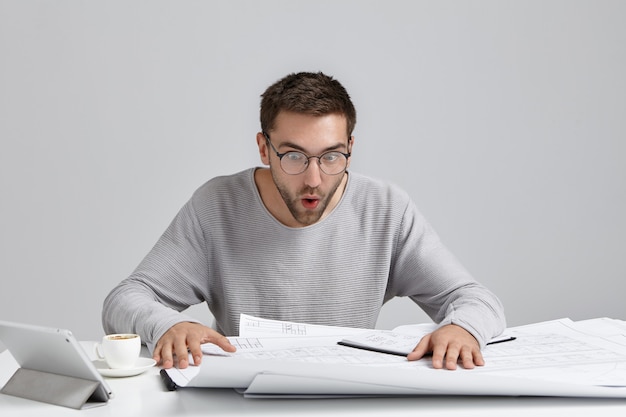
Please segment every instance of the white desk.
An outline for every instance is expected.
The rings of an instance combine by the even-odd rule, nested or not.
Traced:
[[[116,395],[107,405],[80,411],[0,394],[0,415],[13,417],[30,416],[36,417],[79,416],[113,416],[117,417],[136,416],[201,416],[280,415],[291,416],[296,415],[389,416],[488,416],[507,417],[535,415],[600,416],[605,417],[626,415],[626,399],[600,399],[487,397],[424,397],[288,400],[260,399],[262,400],[246,399],[231,389],[183,389],[171,392],[165,390],[159,374],[159,369],[155,367],[141,375],[128,378],[112,378],[106,379]],[[4,385],[17,368],[17,364],[7,350],[0,354],[0,387]]]

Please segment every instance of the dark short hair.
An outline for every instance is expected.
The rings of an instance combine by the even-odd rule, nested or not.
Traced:
[[[288,75],[269,86],[261,96],[260,117],[261,127],[264,132],[269,132],[273,129],[277,116],[281,111],[285,111],[320,116],[331,114],[340,114],[345,116],[347,124],[347,133],[350,137],[356,124],[356,111],[347,91],[339,82],[332,77],[321,73],[301,72]]]

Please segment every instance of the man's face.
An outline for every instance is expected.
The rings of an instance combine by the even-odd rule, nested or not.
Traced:
[[[317,158],[311,158],[305,171],[296,175],[290,175],[285,173],[280,166],[280,160],[269,144],[267,145],[268,160],[263,162],[269,163],[274,182],[283,200],[293,217],[300,225],[305,226],[316,223],[323,216],[327,209],[331,210],[337,203],[341,195],[336,193],[346,174],[328,175],[321,171]],[[346,130],[346,121],[344,116],[336,114],[321,116],[314,116],[288,112],[280,112],[275,123],[275,129],[268,133],[274,146],[279,153],[298,151],[308,156],[319,156],[328,151],[339,151],[345,153],[349,152],[349,145]]]

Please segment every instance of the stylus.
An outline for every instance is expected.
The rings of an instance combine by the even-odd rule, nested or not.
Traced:
[[[171,378],[165,369],[161,369],[160,373],[161,377],[162,380],[165,386],[168,391],[175,391],[178,387],[174,381]]]

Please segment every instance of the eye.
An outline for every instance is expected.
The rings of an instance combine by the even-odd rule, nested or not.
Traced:
[[[321,158],[323,162],[323,163],[330,164],[339,162],[341,157],[343,156],[341,153],[337,152],[329,152],[324,154],[323,154]]]
[[[299,152],[288,152],[284,154],[283,158],[290,162],[300,162],[305,159],[306,159],[305,155]]]

